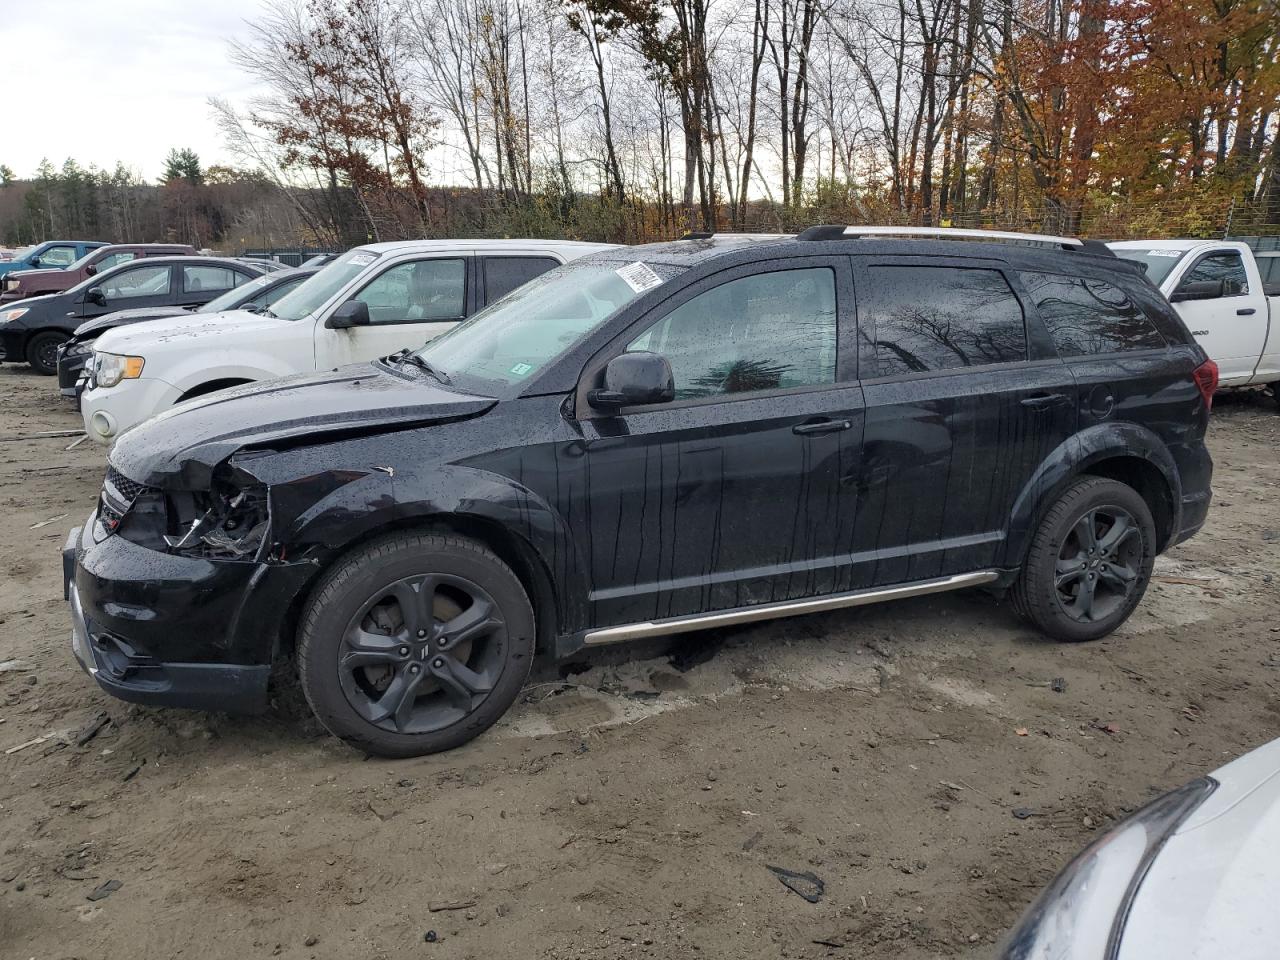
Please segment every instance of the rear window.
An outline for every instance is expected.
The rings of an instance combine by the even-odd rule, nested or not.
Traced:
[[[1111,248],[1117,257],[1139,263],[1144,267],[1147,276],[1153,285],[1159,286],[1166,278],[1184,255],[1183,251],[1162,248],[1146,249],[1116,246]]]
[[[869,267],[868,282],[858,295],[860,329],[874,336],[878,376],[885,377],[931,371],[1027,360],[1027,350],[1024,318],[1021,306],[1001,271],[985,269],[904,265]]]
[[[1052,338],[1060,356],[1075,357],[1165,347],[1165,341],[1145,313],[1119,288],[1101,280],[1025,271],[1019,274]]]

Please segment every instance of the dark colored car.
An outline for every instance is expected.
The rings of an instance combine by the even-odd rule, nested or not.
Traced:
[[[194,255],[198,252],[190,245],[172,244],[112,244],[94,248],[78,260],[64,268],[58,268],[17,271],[6,276],[3,282],[3,291],[0,295],[0,305],[31,297],[60,292],[90,277],[104,272],[112,267],[140,258],[160,256]]]
[[[976,586],[1008,592],[1016,609],[1048,635],[1071,642],[1100,638],[1126,620],[1144,593],[1156,554],[1196,533],[1208,513],[1212,464],[1204,442],[1216,370],[1139,268],[1089,246],[899,239],[830,227],[771,242],[711,237],[614,250],[563,266],[535,279],[426,346],[369,364],[249,385],[188,402],[123,434],[113,448],[99,504],[63,550],[76,656],[105,690],[125,700],[218,710],[262,709],[273,662],[294,660],[309,704],[330,731],[368,752],[401,757],[453,747],[485,730],[516,700],[536,651],[563,658],[592,646]]]
[[[239,310],[261,312],[294,289],[319,268],[286,268],[271,271],[233,288],[195,309],[172,306],[123,310],[101,316],[80,325],[69,339],[59,345],[57,355],[57,372],[59,389],[63,396],[78,398],[81,391],[80,376],[91,354],[93,342],[105,331],[124,325],[186,314],[208,314]]]
[[[142,262],[126,262],[92,277],[61,293],[26,299],[0,308],[0,361],[28,363],[40,374],[56,374],[58,348],[86,320],[126,308],[188,307],[201,305],[242,284],[262,275],[261,269],[223,258],[205,257],[155,257]]]

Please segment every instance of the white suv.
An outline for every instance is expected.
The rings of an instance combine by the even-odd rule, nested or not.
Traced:
[[[81,399],[86,432],[96,440],[110,445],[122,432],[183,400],[240,384],[371,360],[407,347],[416,348],[534,277],[561,264],[612,247],[605,244],[534,240],[476,241],[441,240],[380,243],[356,248],[335,260],[264,312],[157,320],[111,330],[97,339],[88,370],[88,386]]]

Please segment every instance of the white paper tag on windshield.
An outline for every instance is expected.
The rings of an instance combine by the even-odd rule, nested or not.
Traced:
[[[1182,251],[1166,250],[1149,250],[1144,252],[1149,256],[1175,258],[1182,256]]]
[[[377,255],[370,253],[360,253],[351,256],[348,262],[352,265],[361,266],[365,266],[373,262],[377,259]]]
[[[660,285],[663,281],[654,271],[642,262],[633,262],[614,271],[638,294],[653,287]]]

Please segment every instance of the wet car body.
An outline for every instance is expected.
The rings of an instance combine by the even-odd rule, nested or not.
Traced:
[[[144,702],[250,711],[265,706],[270,664],[291,652],[299,611],[320,575],[343,554],[389,529],[439,528],[484,542],[520,577],[537,615],[539,648],[561,658],[592,645],[975,585],[1000,589],[1013,582],[1049,500],[1084,471],[1125,478],[1151,495],[1160,551],[1198,531],[1208,510],[1211,464],[1203,444],[1208,408],[1191,375],[1205,356],[1137,270],[1087,254],[922,241],[780,241],[778,245],[696,240],[615,251],[582,262],[649,265],[662,279],[514,388],[485,394],[387,361],[245,386],[183,404],[118,438],[100,504],[63,551],[77,627],[76,654],[109,693]],[[1082,358],[1069,366],[1054,355],[1028,306],[1029,362],[969,374],[963,390],[949,377],[877,378],[860,350],[852,289],[867,256],[908,263],[961,257],[1028,267],[1120,276],[1170,339],[1158,354]],[[723,404],[681,400],[609,415],[588,402],[609,356],[655,314],[741,273],[816,264],[832,269],[839,285],[840,377],[829,389],[765,392]],[[177,555],[137,505],[165,503],[171,537],[195,522],[211,496],[229,504],[240,494],[263,497],[267,531],[249,555]],[[1040,403],[1050,392],[1071,402]]]

